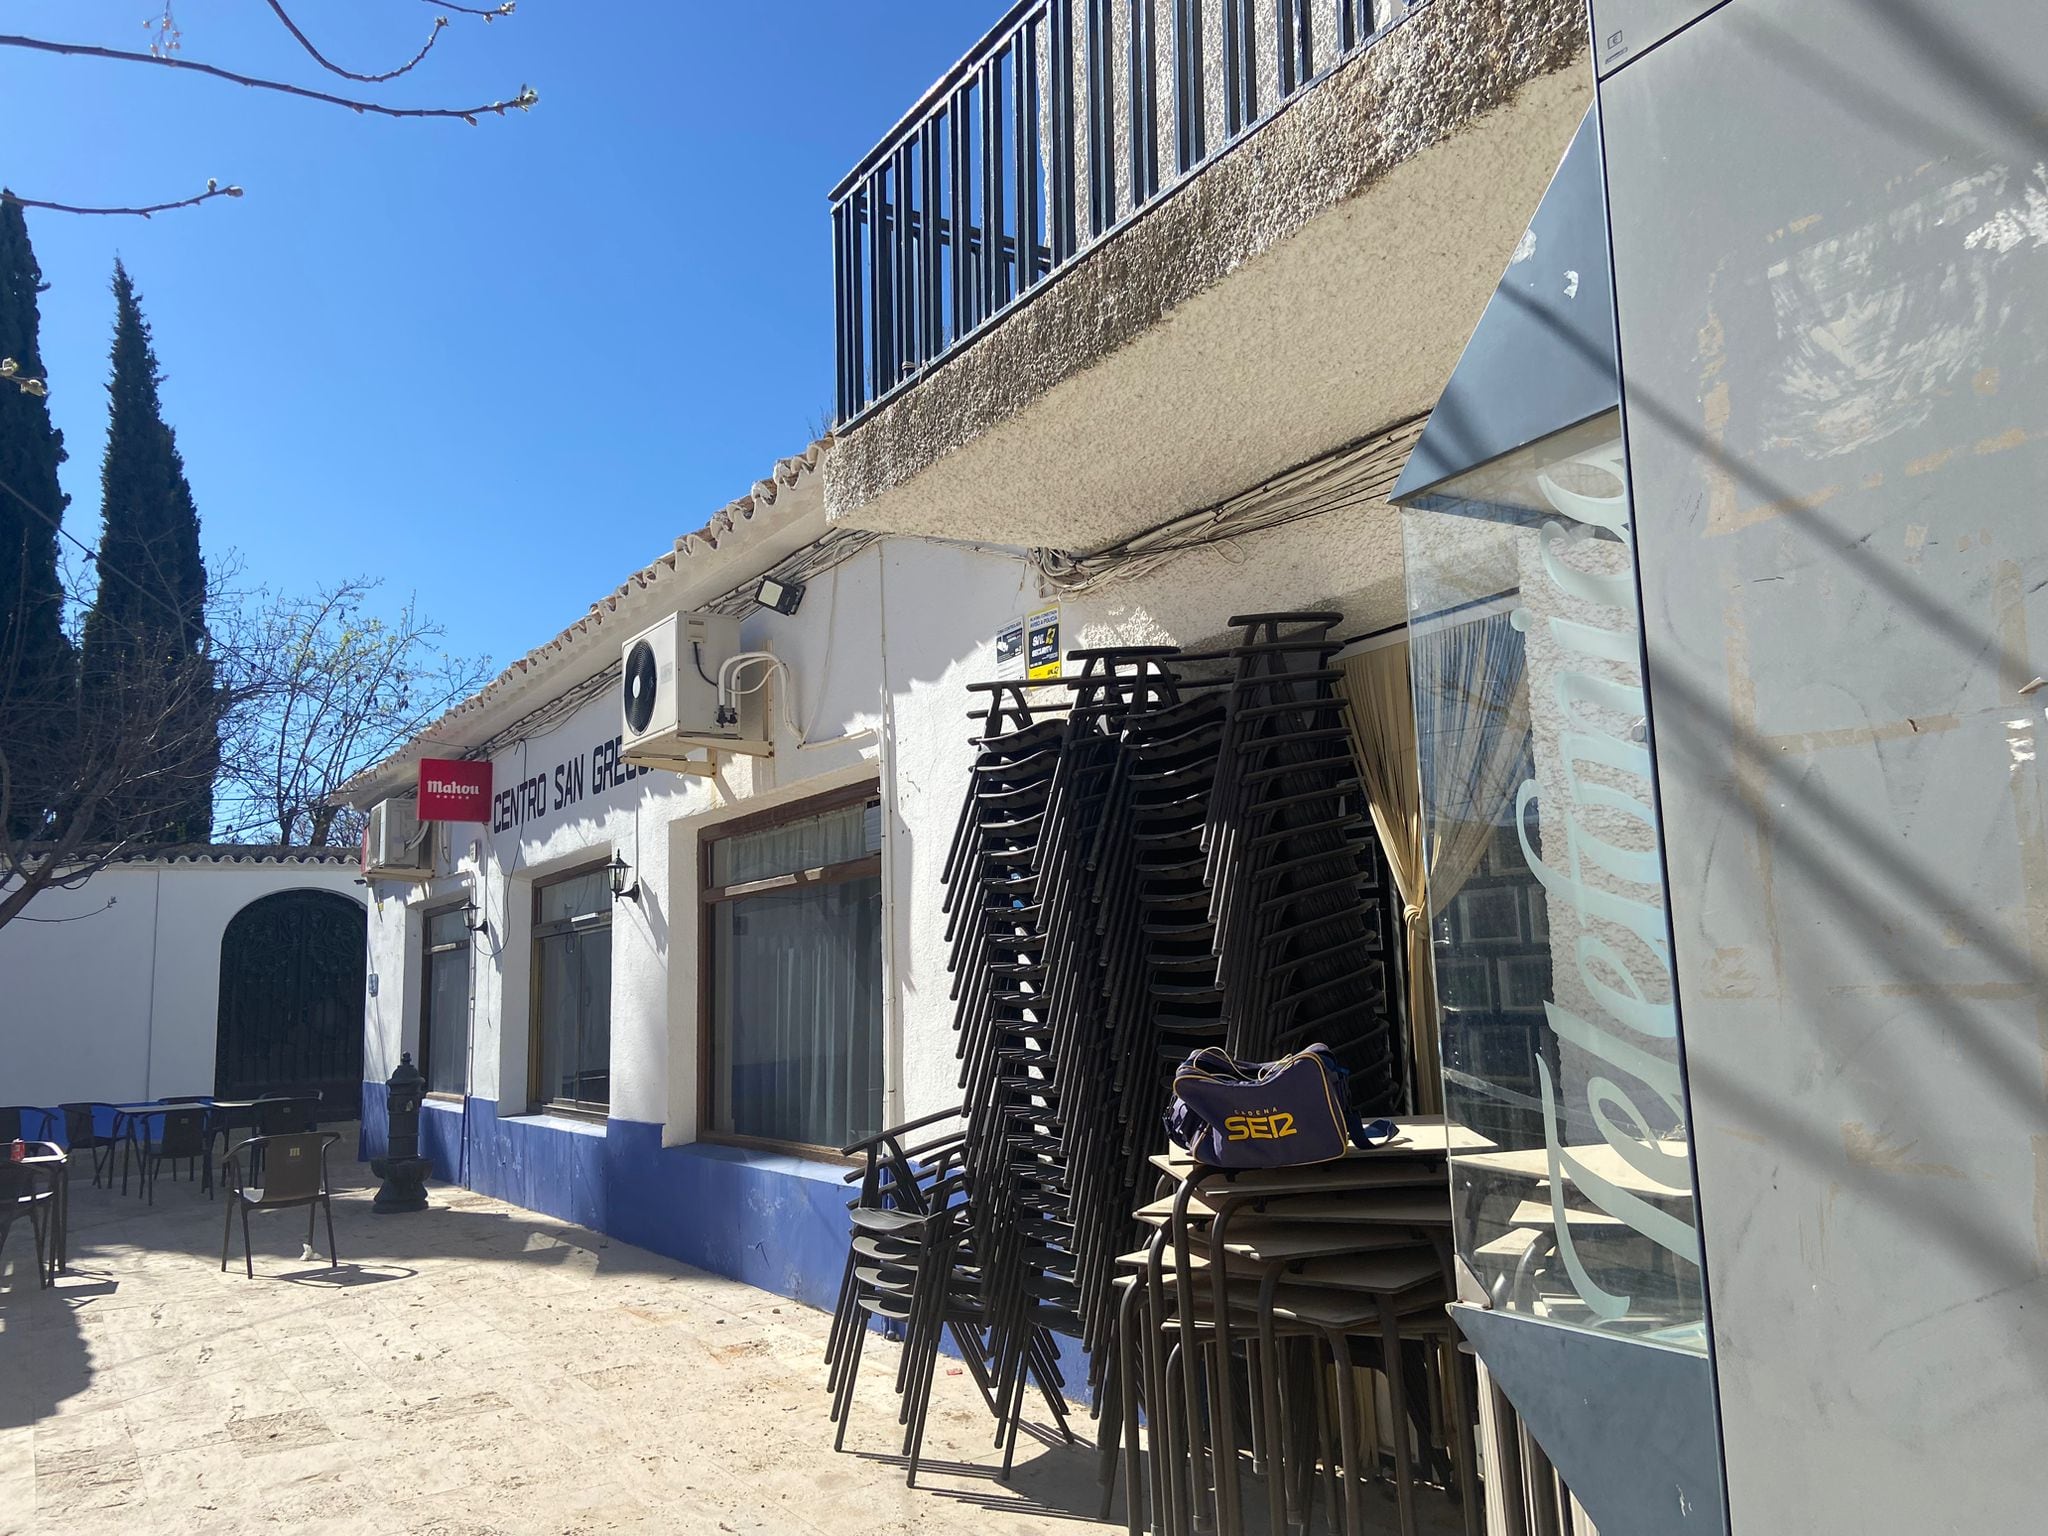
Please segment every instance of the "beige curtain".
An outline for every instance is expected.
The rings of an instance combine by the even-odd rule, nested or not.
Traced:
[[[1374,822],[1402,901],[1409,1018],[1417,1114],[1442,1111],[1439,1029],[1429,918],[1457,893],[1481,864],[1495,831],[1511,809],[1526,751],[1529,726],[1522,646],[1503,613],[1459,625],[1438,627],[1418,641],[1414,661],[1425,682],[1423,732],[1431,743],[1437,814],[1433,821],[1424,815],[1410,647],[1405,641],[1359,653],[1341,662],[1352,742]]]
[[[1407,1010],[1416,1113],[1432,1114],[1442,1111],[1437,1012],[1425,898],[1425,856],[1416,726],[1410,681],[1408,644],[1401,642],[1357,654],[1342,661],[1343,688],[1353,749],[1375,827],[1403,904],[1402,929],[1407,987]]]

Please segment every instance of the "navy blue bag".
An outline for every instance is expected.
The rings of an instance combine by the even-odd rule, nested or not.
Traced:
[[[1270,1063],[1242,1063],[1215,1046],[1193,1052],[1176,1070],[1165,1125],[1170,1138],[1204,1165],[1220,1168],[1270,1168],[1313,1164],[1342,1158],[1353,1143],[1363,1148],[1379,1145],[1395,1135],[1395,1123],[1383,1119],[1362,1126],[1347,1108],[1344,1087],[1347,1074],[1326,1045],[1318,1044]]]

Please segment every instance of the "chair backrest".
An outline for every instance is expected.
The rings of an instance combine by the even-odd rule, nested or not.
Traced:
[[[60,1106],[66,1142],[72,1148],[91,1147],[100,1141],[94,1113],[94,1106],[89,1103],[68,1103]]]
[[[159,1151],[168,1158],[194,1158],[207,1155],[207,1139],[205,1135],[206,1109],[199,1107],[180,1108],[175,1107],[164,1110],[162,1131],[158,1143]]]
[[[0,1227],[4,1227],[24,1210],[19,1203],[38,1191],[38,1183],[33,1173],[12,1163],[4,1153],[0,1153]]]
[[[0,1143],[9,1143],[23,1136],[24,1107],[12,1106],[0,1106]]]
[[[261,1205],[303,1200],[321,1193],[325,1186],[324,1150],[339,1137],[335,1132],[256,1136],[238,1148],[238,1153],[262,1157]]]
[[[257,1132],[262,1137],[293,1135],[309,1133],[315,1129],[314,1101],[308,1098],[288,1097],[273,1097],[259,1101],[257,1107]]]

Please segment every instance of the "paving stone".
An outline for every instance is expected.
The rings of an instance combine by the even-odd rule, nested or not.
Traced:
[[[73,1187],[72,1272],[48,1292],[11,1261],[0,1284],[0,1535],[220,1536],[305,1529],[331,1536],[532,1536],[554,1532],[851,1533],[996,1536],[1089,1529],[1098,1503],[1091,1449],[1020,1448],[1033,1496],[1014,1499],[994,1477],[989,1423],[969,1380],[940,1376],[929,1453],[935,1469],[930,1490],[903,1488],[893,1392],[894,1345],[871,1341],[844,1455],[833,1454],[821,1357],[828,1318],[799,1305],[482,1196],[435,1187],[430,1213],[376,1218],[360,1170],[337,1159],[339,1268],[299,1260],[302,1219],[255,1222],[255,1278],[219,1265],[222,1206],[183,1181],[159,1183],[156,1206],[78,1181]]]

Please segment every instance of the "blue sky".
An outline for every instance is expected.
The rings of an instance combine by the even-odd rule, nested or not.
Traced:
[[[198,192],[211,175],[248,195],[149,220],[28,215],[44,278],[42,341],[54,412],[68,440],[66,529],[96,542],[114,256],[134,274],[165,373],[164,400],[196,492],[209,558],[239,550],[250,582],[300,591],[339,574],[384,576],[391,601],[412,590],[458,648],[504,664],[573,620],[586,606],[807,442],[832,401],[828,189],[1006,8],[996,0],[638,0],[519,0],[516,16],[490,25],[455,15],[426,64],[389,86],[358,88],[321,72],[257,0],[173,0],[185,58],[405,105],[467,105],[537,88],[538,108],[479,125],[383,121],[165,70],[0,50],[0,98],[7,102],[0,180],[22,196],[89,204],[154,202]],[[300,27],[338,64],[367,74],[404,61],[428,35],[438,8],[418,0],[284,0]],[[140,50],[163,0],[12,0],[0,31]]]

